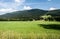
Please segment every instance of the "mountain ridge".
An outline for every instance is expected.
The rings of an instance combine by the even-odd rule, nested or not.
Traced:
[[[60,16],[60,9],[48,11],[46,10],[36,9],[33,9],[29,10],[17,11],[9,13],[8,13],[1,15],[0,14],[0,19],[22,19],[20,20],[25,19],[36,19],[34,20],[40,19],[41,16],[46,15],[56,16]]]

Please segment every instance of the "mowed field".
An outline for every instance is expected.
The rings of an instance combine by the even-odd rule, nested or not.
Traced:
[[[52,21],[0,21],[0,39],[60,39],[60,22]]]

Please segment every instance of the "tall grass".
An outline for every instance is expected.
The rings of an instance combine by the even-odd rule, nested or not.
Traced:
[[[41,34],[36,34],[32,32],[27,34],[19,33],[12,31],[7,31],[3,32],[0,32],[0,39],[60,39],[60,35],[58,34],[49,34],[45,33]]]
[[[0,39],[60,39],[60,30],[52,29],[46,29],[42,27],[39,27],[43,25],[37,25],[40,24],[60,24],[60,22],[54,22],[42,21],[36,21],[28,22],[30,21],[26,22],[0,22]]]

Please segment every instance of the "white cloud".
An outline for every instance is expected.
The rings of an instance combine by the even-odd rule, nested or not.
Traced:
[[[14,0],[11,2],[2,2],[5,0],[1,1],[0,2],[0,14],[3,13],[12,12],[20,9],[18,7],[22,5],[24,5],[22,4],[26,1],[24,0]]]
[[[14,1],[20,3],[26,1],[24,0],[16,0]]]
[[[49,0],[47,1],[51,1],[53,0]]]
[[[0,12],[9,12],[18,11],[11,8],[7,8],[9,9],[0,9]]]
[[[24,6],[23,10],[28,10],[33,9],[29,6]]]
[[[0,9],[1,14],[4,14],[9,12],[18,11],[11,8],[7,8],[5,9]]]
[[[16,5],[20,5],[24,3],[26,1],[24,0],[14,0]]]
[[[56,10],[57,8],[52,7],[48,10]]]
[[[20,0],[15,0],[15,2],[20,2]]]

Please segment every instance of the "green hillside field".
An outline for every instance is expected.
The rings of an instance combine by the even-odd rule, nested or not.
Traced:
[[[0,39],[60,39],[60,22],[52,21],[0,21]]]

